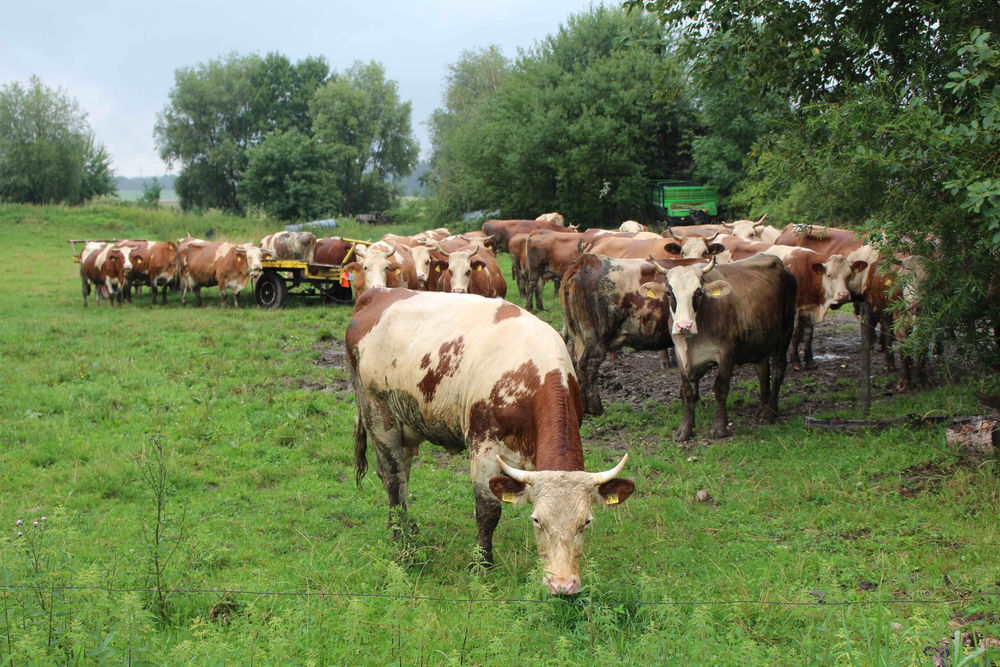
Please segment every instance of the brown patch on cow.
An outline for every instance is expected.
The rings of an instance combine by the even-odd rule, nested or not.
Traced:
[[[454,375],[458,368],[465,347],[464,338],[460,336],[453,340],[447,341],[440,346],[437,366],[429,369],[423,378],[417,385],[426,402],[431,402],[441,381],[444,377]],[[429,368],[431,355],[427,354],[421,362],[421,369]]]
[[[352,318],[346,330],[345,342],[349,352],[348,357],[349,362],[354,364],[356,360],[355,352],[359,343],[379,322],[384,312],[395,302],[412,297],[418,293],[407,289],[397,288],[393,289],[384,288],[368,290],[357,299]]]
[[[493,322],[498,323],[506,319],[517,317],[521,314],[521,308],[508,302],[504,302],[496,311]]]
[[[491,440],[502,440],[506,446],[533,461],[537,470],[583,470],[583,455],[579,429],[582,418],[582,404],[576,379],[570,375],[569,386],[564,385],[562,372],[558,370],[548,372],[543,381],[539,376],[537,367],[530,359],[515,370],[504,373],[491,390],[489,398],[475,402],[470,409],[470,440],[475,443]]]

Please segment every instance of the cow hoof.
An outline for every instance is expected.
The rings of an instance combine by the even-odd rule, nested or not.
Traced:
[[[685,442],[691,439],[691,429],[687,429],[683,427],[676,429],[674,436],[674,440],[677,442]]]
[[[715,427],[714,425],[709,434],[710,438],[715,439],[721,439],[725,438],[729,436],[728,430],[724,427]]]

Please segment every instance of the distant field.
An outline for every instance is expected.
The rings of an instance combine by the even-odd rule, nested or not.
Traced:
[[[82,306],[78,270],[71,261],[65,239],[123,237],[166,239],[213,230],[217,238],[252,241],[281,226],[269,221],[108,204],[83,208],[0,206],[0,241],[10,257],[0,268],[0,601],[0,665],[42,664],[617,665],[930,665],[925,649],[958,631],[1000,637],[997,602],[1000,484],[995,462],[960,467],[944,445],[943,426],[849,434],[806,429],[798,417],[769,427],[754,424],[755,382],[735,383],[731,395],[735,436],[722,441],[696,440],[680,448],[670,437],[682,414],[677,398],[608,403],[605,416],[585,419],[583,433],[587,469],[609,469],[626,450],[637,493],[619,508],[596,508],[584,555],[583,592],[568,604],[545,594],[527,506],[505,507],[496,535],[497,568],[481,575],[470,569],[476,535],[467,459],[426,443],[414,462],[410,510],[420,532],[405,546],[389,540],[385,494],[374,472],[355,488],[352,445],[354,409],[341,343],[352,309],[295,299],[282,311],[260,311],[244,293],[240,310],[220,309],[213,288],[201,308],[182,308],[173,292],[166,307],[152,307],[146,292],[124,307]],[[978,413],[974,390],[1000,392],[997,377],[984,376],[965,383],[878,399],[872,416]],[[341,234],[372,238],[385,230],[346,221]],[[156,502],[156,442],[164,447],[162,506]],[[699,436],[708,426],[712,393],[703,386]],[[558,328],[562,317],[548,287],[546,320]],[[158,562],[167,596],[151,594]],[[839,416],[856,417],[849,397]],[[854,372],[844,369],[846,392]]]
[[[136,201],[140,199],[143,193],[143,190],[120,190],[117,191],[118,198],[124,201]],[[177,193],[171,189],[165,189],[161,191],[160,202],[163,204],[176,204],[179,200]]]

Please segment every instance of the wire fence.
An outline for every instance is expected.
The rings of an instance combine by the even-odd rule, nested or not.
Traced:
[[[915,599],[837,600],[792,601],[761,599],[646,601],[638,600],[613,600],[601,601],[558,598],[543,599],[521,598],[465,598],[404,594],[314,591],[280,591],[213,588],[174,588],[170,589],[144,588],[121,588],[97,586],[45,586],[29,584],[0,584],[0,590],[23,590],[53,592],[76,591],[99,591],[109,593],[151,593],[171,595],[195,594],[234,595],[265,597],[289,597],[381,599],[410,600],[447,603],[526,604],[542,604],[587,607],[604,606],[713,606],[753,605],[785,607],[841,607],[887,605],[937,605],[965,603],[997,597],[1000,604],[1000,586],[967,593],[960,597],[937,599]]]

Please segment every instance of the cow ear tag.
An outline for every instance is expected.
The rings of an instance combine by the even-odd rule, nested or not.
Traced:
[[[654,291],[650,290],[649,289],[646,293],[646,296],[650,298],[654,298],[656,296]]]
[[[515,493],[511,492],[504,492],[502,495],[501,500],[506,503],[515,503],[517,497]]]
[[[722,294],[722,290],[718,288],[715,288],[710,291],[710,295],[714,297],[720,297]]]
[[[885,282],[886,286],[890,286],[893,284],[893,280],[892,278],[888,278]]]
[[[605,498],[607,505],[612,505],[617,504],[620,502],[618,493],[610,493]]]
[[[441,267],[438,265],[435,266],[435,271],[438,272],[442,271],[441,270]]]

